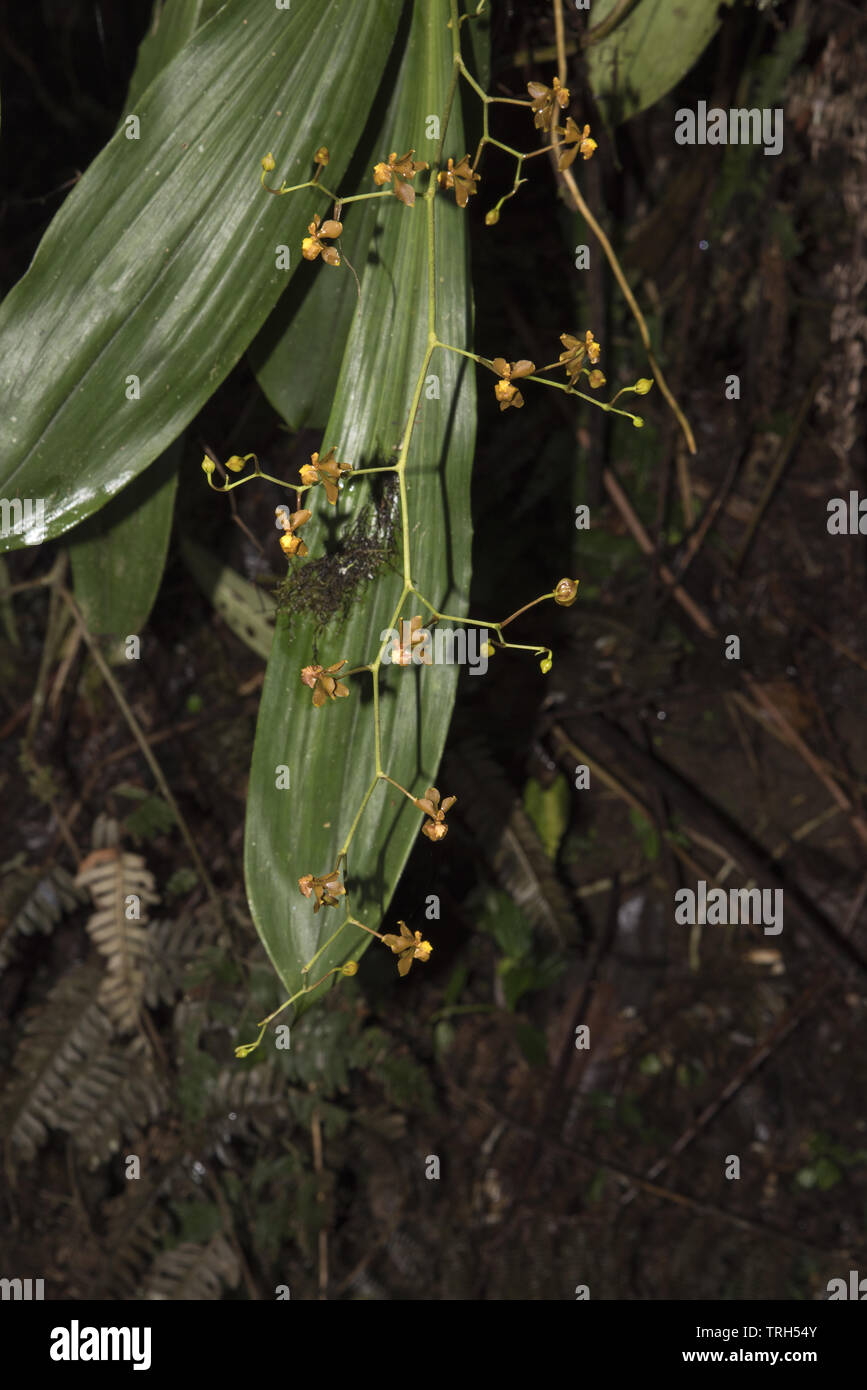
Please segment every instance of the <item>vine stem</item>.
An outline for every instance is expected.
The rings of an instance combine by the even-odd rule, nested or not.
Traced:
[[[565,49],[565,43],[564,20],[562,4],[562,0],[554,0],[555,43],[557,52],[558,72],[558,77],[561,87],[565,87],[567,82],[567,69]]]
[[[383,771],[379,773],[379,778],[387,782],[398,790],[415,805],[416,798],[394,779]]]
[[[571,196],[575,208],[585,220],[601,245],[638,328],[652,372],[660,390],[678,421],[691,453],[696,454],[697,450],[693,433],[688,421],[670,389],[653,352],[648,328],[610,241],[583,198],[571,169],[558,171]],[[563,27],[562,0],[554,0],[555,31],[558,53],[558,66],[561,82],[565,82],[566,68]],[[551,133],[556,155],[559,161],[560,146],[553,120]]]

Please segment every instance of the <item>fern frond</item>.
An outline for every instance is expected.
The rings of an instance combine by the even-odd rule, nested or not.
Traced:
[[[170,1099],[165,1081],[131,1043],[122,1049],[109,1042],[100,1054],[89,1058],[87,1064],[78,1071],[68,1091],[56,1105],[55,1124],[66,1131],[90,1168],[94,1169],[103,1161],[120,1150],[122,1142],[138,1135],[169,1108]]]
[[[159,1193],[169,1180],[165,1168],[154,1175],[154,1165],[147,1165],[139,1182],[129,1183],[121,1194],[108,1200],[103,1208],[106,1219],[105,1233],[102,1244],[105,1254],[104,1277],[97,1296],[133,1299],[140,1287],[145,1271],[153,1262],[165,1239],[170,1223],[168,1215],[157,1201]]]
[[[31,1159],[45,1141],[50,1128],[59,1126],[59,1109],[76,1077],[91,1057],[100,1055],[112,1034],[112,1024],[96,998],[100,975],[96,966],[83,966],[68,972],[49,993],[45,1002],[25,1027],[25,1035],[12,1061],[18,1078],[4,1099],[4,1129],[13,1159]]]
[[[87,900],[86,894],[78,888],[70,875],[60,865],[54,865],[25,892],[26,896],[19,903],[0,940],[0,974],[6,968],[20,936],[27,936],[37,932],[49,935],[64,915],[72,911]]]
[[[240,1271],[237,1256],[224,1236],[216,1234],[207,1244],[185,1243],[172,1250],[164,1250],[157,1256],[142,1293],[144,1299],[177,1301],[218,1300],[224,1286],[235,1287],[239,1281]]]
[[[185,914],[178,918],[155,921],[149,925],[150,943],[150,955],[144,989],[144,998],[149,1007],[155,1008],[162,1003],[173,1003],[185,986],[184,977],[193,965],[200,961],[209,949],[228,946],[228,937],[224,926],[208,902],[196,915]]]
[[[114,846],[96,850],[83,861],[76,879],[76,884],[89,890],[97,910],[86,923],[88,932],[107,961],[107,973],[100,990],[100,1000],[120,1031],[131,1032],[138,1028],[140,1006],[144,992],[148,964],[151,956],[151,940],[147,925],[147,907],[159,902],[152,874],[147,869],[143,858]]]

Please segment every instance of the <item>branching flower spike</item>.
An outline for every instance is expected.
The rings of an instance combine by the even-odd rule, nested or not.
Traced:
[[[400,443],[382,452],[389,461],[368,468],[359,458],[356,468],[337,459],[335,446],[309,457],[296,484],[264,473],[255,455],[232,456],[225,465],[207,457],[202,464],[209,487],[224,493],[255,478],[285,488],[296,497],[295,510],[283,505],[275,512],[282,550],[290,557],[309,554],[299,533],[312,516],[299,500],[308,489],[322,486],[328,506],[336,508],[346,477],[391,473],[400,510],[402,589],[375,652],[360,655],[361,664],[348,668],[346,657],[326,667],[313,661],[299,672],[317,710],[349,695],[348,678],[363,675],[372,681],[373,746],[367,787],[348,819],[331,872],[297,878],[299,890],[317,913],[322,907],[344,907],[336,926],[301,969],[301,986],[260,1025],[259,1039],[235,1050],[243,1057],[258,1046],[270,1021],[333,976],[352,977],[358,970],[356,957],[373,936],[395,955],[401,977],[409,973],[413,962],[430,959],[432,945],[400,921],[398,934],[382,934],[350,912],[352,845],[367,808],[381,815],[383,785],[412,804],[422,834],[435,844],[448,835],[446,816],[457,800],[433,787],[414,795],[435,772],[413,763],[415,785],[405,786],[389,772],[381,705],[404,676],[390,677],[384,667],[428,666],[442,658],[432,652],[431,632],[438,623],[447,622],[474,627],[484,633],[483,655],[505,665],[508,652],[534,658],[543,677],[552,671],[553,651],[536,640],[511,642],[512,626],[542,602],[570,608],[578,597],[579,581],[568,576],[497,622],[440,611],[415,583],[419,559],[414,538],[426,535],[411,503],[415,495],[409,470],[422,451],[415,432],[429,375],[443,353],[472,361],[495,375],[494,394],[501,411],[525,405],[521,389],[551,388],[642,427],[643,419],[616,404],[625,394],[647,395],[655,382],[647,376],[619,389],[610,401],[591,395],[607,382],[597,365],[602,350],[590,329],[579,335],[562,333],[560,358],[540,368],[528,359],[489,358],[441,338],[436,286],[449,269],[438,260],[439,192],[453,192],[458,208],[465,210],[480,186],[480,161],[490,145],[514,159],[514,179],[484,216],[488,227],[496,226],[502,209],[522,188],[529,161],[552,154],[560,169],[556,180],[599,241],[640,330],[653,374],[695,452],[691,431],[653,358],[648,331],[612,247],[581,197],[572,168],[579,157],[587,162],[598,149],[589,125],[566,114],[571,92],[558,80],[528,82],[526,100],[484,93],[461,57],[458,6],[454,2],[452,35],[453,76],[437,135],[435,174],[419,197],[427,232],[427,334]],[[297,184],[271,187],[267,181],[278,163],[270,150],[261,160],[260,183],[269,194],[281,196],[307,190],[332,212],[329,219],[315,213],[302,244],[304,258],[339,267],[343,258],[335,244],[343,231],[342,208],[363,200],[379,198],[381,217],[399,216],[391,196],[410,209],[416,202],[415,176],[432,166],[414,159],[415,149],[392,153],[373,167],[374,190],[344,192],[326,186],[330,152],[322,144],[312,157],[313,174]],[[482,98],[481,135],[473,156],[456,157],[455,141],[465,138],[447,129],[459,78]],[[529,111],[538,135],[529,151],[516,150],[491,133],[490,122],[500,102]],[[431,690],[431,674],[418,671],[418,697]],[[359,395],[377,391],[376,381],[359,384]],[[558,39],[558,64],[565,73],[562,33]],[[336,944],[344,932],[355,934],[344,947]],[[455,154],[445,161],[448,139]],[[360,298],[367,292],[355,276]],[[329,745],[330,757],[343,754]],[[397,741],[401,731],[388,724]],[[218,468],[221,487],[212,478]]]

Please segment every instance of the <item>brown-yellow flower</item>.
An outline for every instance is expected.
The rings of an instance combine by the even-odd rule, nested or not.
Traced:
[[[584,369],[585,357],[593,366],[598,360],[601,349],[599,344],[595,341],[591,331],[587,330],[583,341],[570,334],[561,334],[560,338],[565,350],[559,355],[559,362],[565,367],[570,385],[574,387]]]
[[[420,931],[410,932],[404,921],[399,920],[400,934],[383,934],[381,939],[398,957],[398,971],[401,976],[407,975],[415,958],[424,963],[428,961],[433,949],[430,943],[422,938]]]
[[[510,407],[521,408],[524,404],[523,398],[517,387],[513,385],[513,380],[531,375],[536,371],[534,362],[523,359],[517,362],[509,363],[502,357],[494,358],[491,365],[501,379],[495,386],[495,394],[502,412]]]
[[[569,89],[561,86],[558,78],[554,76],[552,88],[533,80],[527,84],[527,89],[532,99],[531,106],[534,117],[534,124],[537,129],[546,130],[550,128],[554,114],[555,103],[561,109],[566,109],[570,100]]]
[[[327,701],[347,697],[350,693],[348,688],[340,681],[336,679],[336,675],[346,663],[346,658],[326,668],[316,664],[303,668],[301,675],[302,682],[313,690],[313,705],[320,709]]]
[[[301,480],[304,485],[314,485],[321,482],[324,487],[327,500],[330,504],[335,505],[339,495],[338,480],[353,471],[351,465],[336,460],[336,448],[332,447],[322,459],[317,451],[311,455],[311,463],[302,466],[300,470]]]
[[[415,201],[415,191],[410,182],[416,173],[429,167],[427,161],[413,161],[414,148],[398,158],[396,152],[391,153],[387,163],[381,162],[375,165],[373,175],[375,183],[380,187],[391,181],[394,194],[407,206],[413,206]]]
[[[288,556],[298,555],[301,559],[309,553],[304,541],[295,533],[310,520],[312,514],[309,510],[303,509],[290,513],[283,506],[275,509],[277,524],[283,529],[284,534],[280,539],[280,546]]]
[[[432,787],[427,789],[424,797],[415,799],[415,805],[421,810],[427,814],[429,818],[422,827],[422,833],[434,843],[444,838],[448,831],[448,827],[445,823],[445,815],[455,803],[457,798],[453,796],[448,797],[441,801],[439,791]]]
[[[412,664],[414,657],[417,663],[430,665],[432,661],[430,650],[430,632],[422,626],[422,615],[416,615],[408,622],[402,622],[400,635],[392,645],[390,656],[391,663],[400,666],[407,666]]]
[[[561,172],[570,167],[579,152],[585,161],[590,159],[597,147],[597,142],[590,137],[590,126],[585,124],[582,131],[570,115],[567,120],[565,129],[557,127],[557,133],[561,136],[563,145],[566,147],[561,154],[558,163],[558,167]]]
[[[335,869],[323,876],[305,875],[298,879],[298,886],[303,895],[308,898],[315,894],[314,913],[318,912],[322,906],[337,906],[339,898],[345,895],[346,891],[340,879],[339,871]]]
[[[327,245],[325,239],[334,240],[342,234],[343,227],[341,222],[329,219],[322,223],[319,213],[315,215],[308,227],[309,234],[302,242],[302,254],[305,259],[314,260],[319,256],[328,264],[335,267],[340,265],[340,257],[335,247]]]
[[[447,168],[438,174],[438,183],[443,190],[453,189],[458,207],[462,209],[466,207],[470,196],[477,192],[475,185],[480,181],[480,177],[471,167],[469,154],[466,154],[456,166],[451,156],[448,160]]]

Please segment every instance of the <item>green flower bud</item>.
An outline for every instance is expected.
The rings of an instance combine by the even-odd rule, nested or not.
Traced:
[[[540,663],[540,669],[543,674],[548,674],[552,668],[552,659],[549,657],[545,657]]]
[[[651,390],[654,383],[652,379],[643,378],[638,380],[633,389],[634,392],[640,395],[645,395]]]

